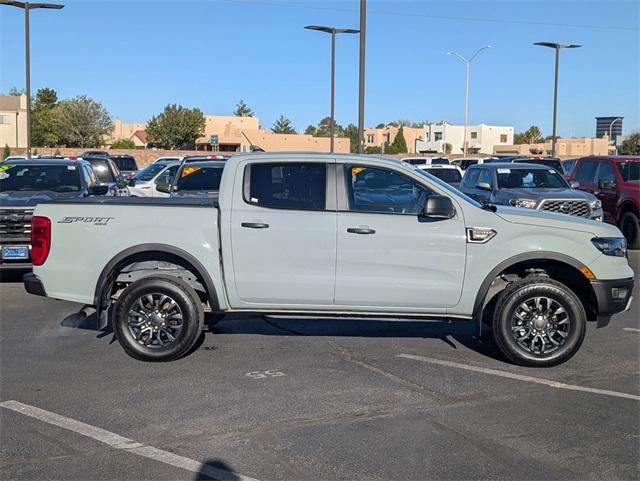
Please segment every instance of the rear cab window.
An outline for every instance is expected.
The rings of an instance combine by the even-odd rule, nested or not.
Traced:
[[[296,163],[292,162],[280,163],[252,163],[245,168],[244,193],[244,201],[252,205],[275,209],[302,210],[326,210],[326,193],[327,165],[323,163]]]
[[[471,169],[466,172],[464,177],[463,178],[463,185],[466,187],[475,187],[478,181],[481,172],[482,171],[478,168],[474,169]]]

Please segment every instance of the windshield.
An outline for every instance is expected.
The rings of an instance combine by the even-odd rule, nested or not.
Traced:
[[[448,159],[446,158],[435,158],[431,160],[431,164],[434,165],[447,165],[450,163]]]
[[[114,183],[115,179],[112,174],[107,160],[99,159],[89,159],[98,179],[101,183]]]
[[[163,163],[152,164],[136,174],[134,178],[141,181],[148,181],[152,180],[155,176],[167,167],[167,165]]]
[[[5,164],[0,167],[0,192],[13,191],[42,191],[65,192],[75,192],[81,190],[81,183],[79,173],[75,165],[16,165],[14,166]]]
[[[519,168],[515,169],[507,168],[497,168],[498,188],[511,189],[534,188],[557,188],[564,189],[569,187],[560,174],[556,171],[552,169],[544,169],[540,168],[536,169]]]
[[[180,174],[177,184],[177,191],[218,191],[222,175],[223,169],[222,167],[204,167],[190,166],[188,167],[184,167]]]
[[[438,185],[439,187],[471,204],[478,208],[482,208],[482,204],[473,199],[462,192],[443,181],[434,175],[431,174],[428,170],[424,170],[413,166],[414,171],[428,178],[432,182]]]
[[[625,182],[640,182],[640,162],[618,162],[617,164],[620,171],[622,177]]]
[[[562,174],[565,172],[560,161],[556,159],[518,159],[514,162],[521,163],[528,163],[539,164],[554,168],[555,169]]]
[[[460,183],[462,178],[460,172],[456,169],[428,169],[428,173],[439,178],[440,179],[450,184],[453,183]]]
[[[120,171],[133,171],[138,170],[134,157],[116,157],[111,159],[116,163]]]

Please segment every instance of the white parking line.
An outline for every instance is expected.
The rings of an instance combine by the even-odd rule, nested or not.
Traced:
[[[640,332],[640,329],[636,328],[623,328],[623,330],[628,331],[636,332]]]
[[[0,407],[2,407],[56,426],[72,431],[106,444],[116,449],[122,450],[179,468],[196,473],[200,473],[219,481],[259,481],[252,478],[201,463],[195,460],[150,446],[146,446],[135,441],[97,427],[32,406],[11,400],[0,403]]]
[[[544,385],[555,388],[586,392],[640,401],[640,396],[626,393],[574,385],[528,376],[487,368],[449,361],[442,360],[415,355],[405,354],[400,354],[395,357],[398,357],[433,364],[456,368],[491,375],[532,383]]]

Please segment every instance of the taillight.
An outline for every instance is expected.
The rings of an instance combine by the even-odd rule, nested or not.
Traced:
[[[48,217],[34,216],[31,221],[31,256],[33,265],[38,266],[43,265],[49,254],[51,243],[51,222]]]

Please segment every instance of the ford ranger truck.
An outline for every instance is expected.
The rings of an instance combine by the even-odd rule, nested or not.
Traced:
[[[611,315],[630,308],[634,274],[627,261],[625,241],[618,227],[574,216],[479,203],[415,166],[397,160],[370,156],[298,153],[254,153],[231,157],[223,171],[218,198],[132,199],[125,198],[57,200],[37,205],[32,221],[33,273],[23,277],[26,290],[33,294],[95,306],[102,327],[110,310],[116,338],[129,356],[146,361],[170,361],[188,354],[202,332],[206,309],[212,322],[229,313],[286,314],[300,316],[344,316],[457,319],[488,323],[499,349],[514,363],[531,366],[552,366],[566,361],[580,348],[588,320],[605,326]]]

